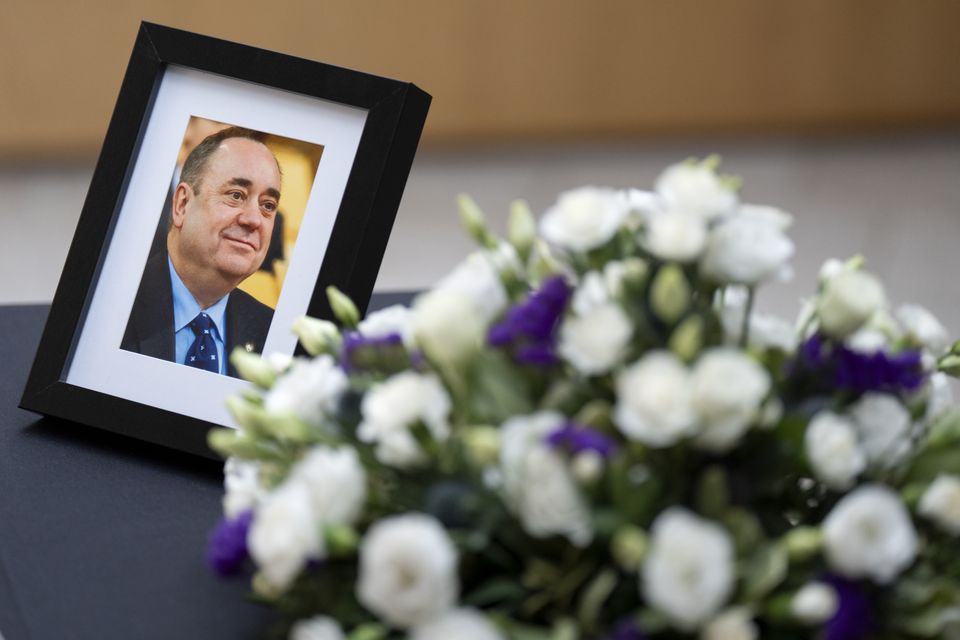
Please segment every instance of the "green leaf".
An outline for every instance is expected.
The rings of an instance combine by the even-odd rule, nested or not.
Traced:
[[[468,373],[467,384],[469,391],[467,398],[469,405],[469,418],[475,423],[500,424],[511,416],[527,414],[533,411],[533,405],[530,399],[530,383],[517,368],[513,366],[501,352],[485,351],[480,353],[474,361]]]
[[[604,603],[616,587],[618,579],[616,572],[611,569],[607,569],[602,571],[591,580],[583,591],[578,611],[578,617],[585,629],[595,629]]]
[[[749,558],[744,568],[744,598],[750,601],[757,601],[762,599],[777,587],[786,578],[789,564],[787,550],[781,545],[775,543],[766,545]]]
[[[498,577],[485,582],[468,594],[462,599],[464,604],[477,607],[486,607],[494,604],[522,599],[526,594],[526,590],[512,578]]]

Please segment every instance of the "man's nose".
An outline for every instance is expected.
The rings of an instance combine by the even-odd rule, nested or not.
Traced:
[[[238,214],[237,221],[241,226],[252,229],[257,229],[262,223],[262,216],[260,210],[259,203],[251,198],[246,201]]]

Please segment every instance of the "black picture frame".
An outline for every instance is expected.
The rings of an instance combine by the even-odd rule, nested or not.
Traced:
[[[220,425],[166,408],[160,408],[67,382],[67,375],[108,250],[156,96],[166,70],[172,65],[366,110],[366,116],[321,267],[305,313],[316,318],[333,318],[323,290],[333,284],[354,299],[362,313],[367,307],[432,98],[416,85],[150,23],[142,22],[42,336],[20,404],[23,409],[106,430],[215,459],[207,444],[207,431]]]

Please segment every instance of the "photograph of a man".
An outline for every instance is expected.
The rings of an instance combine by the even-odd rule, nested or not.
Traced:
[[[209,135],[189,153],[173,194],[165,245],[149,256],[120,348],[220,374],[237,376],[227,358],[238,345],[249,351],[262,352],[274,310],[236,287],[260,268],[268,251],[281,195],[281,171],[276,157],[263,142],[263,134],[234,126]]]

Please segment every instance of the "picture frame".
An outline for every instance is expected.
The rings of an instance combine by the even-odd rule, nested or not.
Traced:
[[[352,298],[363,314],[368,304],[432,98],[416,85],[150,23],[142,22],[20,405],[24,409],[215,459],[207,443],[207,432],[215,426],[234,426],[223,401],[248,385],[240,380],[119,348],[151,247],[160,235],[158,216],[186,123],[199,116],[322,148],[296,240],[265,342],[263,353],[302,354],[289,326],[300,315],[333,319],[324,290],[332,284]]]

